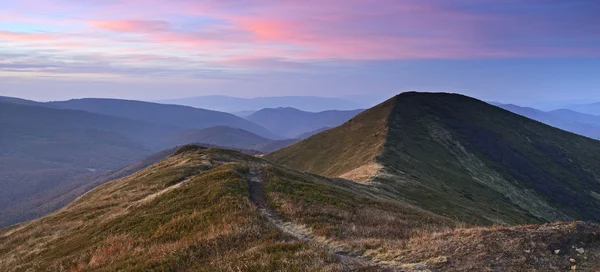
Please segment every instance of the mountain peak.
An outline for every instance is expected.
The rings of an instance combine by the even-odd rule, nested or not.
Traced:
[[[299,143],[267,155],[269,159],[296,169],[326,176],[348,178],[356,181],[374,183],[393,193],[395,197],[437,213],[473,222],[488,223],[533,223],[568,219],[599,220],[600,216],[591,210],[600,212],[600,202],[596,195],[600,190],[597,178],[600,172],[595,165],[600,165],[600,142],[557,129],[509,112],[476,99],[457,94],[408,92],[400,94],[371,109],[365,111],[343,125],[313,136]]]

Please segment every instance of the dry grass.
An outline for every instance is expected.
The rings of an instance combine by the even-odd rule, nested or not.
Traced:
[[[379,173],[384,167],[380,164],[375,162],[371,162],[364,165],[354,169],[339,176],[342,178],[358,182],[365,183],[371,181],[371,179]]]
[[[190,270],[199,271],[271,271],[277,267],[286,270],[307,271],[325,270],[336,271],[339,267],[329,253],[306,243],[298,242],[288,243],[285,235],[266,223],[248,198],[248,190],[245,176],[248,170],[244,165],[255,158],[233,152],[210,149],[189,149],[179,153],[129,177],[109,183],[92,191],[58,212],[43,218],[3,232],[0,238],[0,271],[146,271],[151,270],[174,271]]]
[[[332,250],[344,251],[383,266],[359,267],[359,271],[379,271],[391,266],[403,271],[564,271],[573,267],[589,271],[600,269],[600,225],[584,223],[569,223],[512,227],[471,227],[399,202],[380,198],[365,185],[304,174],[271,164],[261,159],[223,150],[186,147],[170,157],[129,177],[106,184],[90,192],[60,211],[41,219],[0,231],[0,271],[345,271],[349,268]],[[285,221],[294,223],[314,239],[299,241],[284,233],[268,222],[250,200],[248,190],[249,169],[261,164],[266,204]]]
[[[357,253],[376,262],[392,266],[405,271],[566,271],[575,265],[584,271],[597,271],[600,267],[600,225],[583,223],[558,223],[546,225],[530,225],[514,227],[493,226],[489,227],[477,227],[447,219],[400,203],[371,198],[366,195],[349,194],[347,190],[328,184],[328,180],[296,173],[286,173],[274,167],[267,167],[265,171],[267,198],[270,205],[284,217],[298,224],[304,225],[323,241]],[[578,253],[576,249],[585,249],[585,254]],[[560,249],[560,254],[554,254],[556,249]]]
[[[369,181],[370,177],[365,175],[372,172],[367,169],[357,169],[375,163],[376,157],[382,153],[387,133],[387,121],[396,101],[390,100],[376,107],[363,112],[341,126],[320,133],[298,143],[266,155],[267,159],[301,171],[313,173],[329,177],[339,177],[345,174],[347,178],[355,177],[361,182]],[[357,173],[351,174],[354,170]]]

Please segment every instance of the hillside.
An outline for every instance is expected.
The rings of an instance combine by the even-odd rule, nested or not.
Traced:
[[[137,161],[155,152],[152,146],[153,138],[159,138],[166,134],[170,128],[125,119],[79,111],[56,109],[45,107],[0,102],[0,227],[23,220],[31,219],[33,207],[29,203],[56,197],[107,171],[116,169]],[[43,210],[47,212],[59,207],[48,204]]]
[[[61,210],[41,219],[0,230],[0,271],[55,271],[63,269],[70,271],[139,271],[158,270],[173,271],[208,270],[265,271],[279,270],[292,271],[423,271],[428,270],[443,271],[500,269],[505,270],[532,268],[554,271],[565,270],[573,265],[571,258],[580,269],[595,269],[600,267],[597,235],[600,231],[600,225],[573,223],[505,228],[465,228],[450,220],[392,200],[374,196],[378,192],[367,186],[341,180],[333,180],[296,172],[260,159],[232,151],[186,146],[167,158],[130,176],[103,185],[89,192]]]
[[[368,183],[393,197],[442,215],[480,224],[498,223],[505,224],[545,222],[560,220],[600,220],[600,184],[598,180],[600,176],[600,142],[560,130],[465,96],[450,94],[412,93],[401,94],[360,114],[343,125],[311,137],[299,143],[267,155],[267,159],[299,170],[332,177],[342,177]]]
[[[12,97],[0,96],[0,102],[5,103],[9,103],[25,105],[36,106],[43,106],[45,103],[35,101],[24,99]]]
[[[294,108],[283,107],[277,108],[266,108],[253,113],[245,118],[266,128],[275,133],[290,138],[299,138],[304,134],[314,132],[325,127],[335,127],[347,121],[363,110],[351,110],[345,111],[331,110],[319,112],[308,112],[299,110]]]
[[[192,143],[205,143],[220,146],[227,146],[235,148],[251,149],[255,146],[272,142],[273,140],[262,137],[250,132],[240,129],[223,126],[214,127],[203,129],[197,129],[181,131],[167,136],[161,141],[166,144],[172,146],[182,145]]]
[[[9,205],[4,207],[0,213],[0,225],[7,226],[19,222],[23,222],[41,217],[61,208],[88,191],[104,183],[127,176],[147,167],[161,160],[175,152],[178,149],[168,149],[152,155],[139,161],[117,170],[109,171],[91,172],[77,175],[66,173],[60,183],[55,187],[40,191],[27,197],[15,201]],[[43,181],[52,181],[52,177],[46,179],[39,177]]]
[[[311,136],[327,130],[332,128],[330,127],[324,127],[312,131],[301,134],[297,137],[297,138],[302,140],[307,138]]]
[[[257,145],[253,147],[253,149],[258,150],[264,153],[269,153],[294,144],[300,141],[299,139],[287,139],[285,140],[281,140],[273,141],[262,144]]]
[[[250,132],[240,129],[223,126],[211,127],[211,128],[180,131],[161,139],[160,143],[164,146],[178,146],[188,144],[196,144],[211,145],[217,147],[225,147],[235,149],[250,150],[254,150],[265,153],[271,152],[298,142],[298,139],[277,140],[273,140],[262,137]]]
[[[65,109],[82,110],[94,113],[142,121],[150,123],[175,127],[180,130],[189,129],[200,129],[217,126],[226,126],[243,129],[261,136],[272,139],[280,139],[281,137],[256,124],[244,119],[228,113],[176,105],[167,105],[138,101],[111,99],[77,99],[67,101],[53,102],[47,104]]]
[[[552,126],[587,137],[595,139],[600,139],[600,116],[580,113],[569,109],[563,109],[546,112],[535,109],[508,104],[501,104],[497,106],[512,112],[546,124]]]

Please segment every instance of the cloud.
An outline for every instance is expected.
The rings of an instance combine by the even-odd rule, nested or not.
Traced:
[[[576,1],[506,0],[498,1],[458,0],[437,1],[429,0],[332,0],[328,1],[304,0],[263,0],[207,1],[181,0],[168,2],[157,0],[97,0],[92,2],[67,0],[22,0],[7,4],[7,8],[16,12],[0,23],[0,43],[4,51],[41,53],[73,62],[81,62],[81,56],[94,55],[101,56],[106,65],[100,65],[104,71],[137,77],[137,71],[172,76],[198,76],[192,70],[205,71],[208,65],[219,71],[272,72],[295,72],[310,71],[316,65],[335,61],[342,63],[395,60],[436,59],[472,59],[594,57],[600,56],[600,19],[597,15],[600,9],[596,1]],[[56,63],[56,72],[70,73],[70,69],[59,69],[59,65],[73,67],[71,62]],[[149,71],[135,70],[132,66],[149,68]],[[81,67],[75,67],[98,73],[102,71]],[[36,59],[31,64],[36,66],[41,59]],[[178,70],[171,67],[184,67]]]
[[[106,21],[93,21],[92,24],[93,27],[101,29],[122,32],[139,32],[143,33],[148,32],[163,32],[171,30],[172,26],[169,22],[165,21],[151,20],[108,20]]]

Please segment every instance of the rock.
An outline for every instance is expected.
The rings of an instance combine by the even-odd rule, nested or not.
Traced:
[[[531,250],[526,250],[523,252],[527,253],[531,253]]]
[[[577,268],[576,264],[575,266],[574,264],[572,267],[571,265],[571,270],[575,271]]]
[[[575,251],[579,254],[584,254],[585,253],[585,249],[583,248],[576,248]]]
[[[554,251],[555,256],[556,255],[560,254],[561,250],[559,249],[555,250]]]
[[[574,258],[570,258],[569,261],[572,263],[576,263],[576,260]]]

